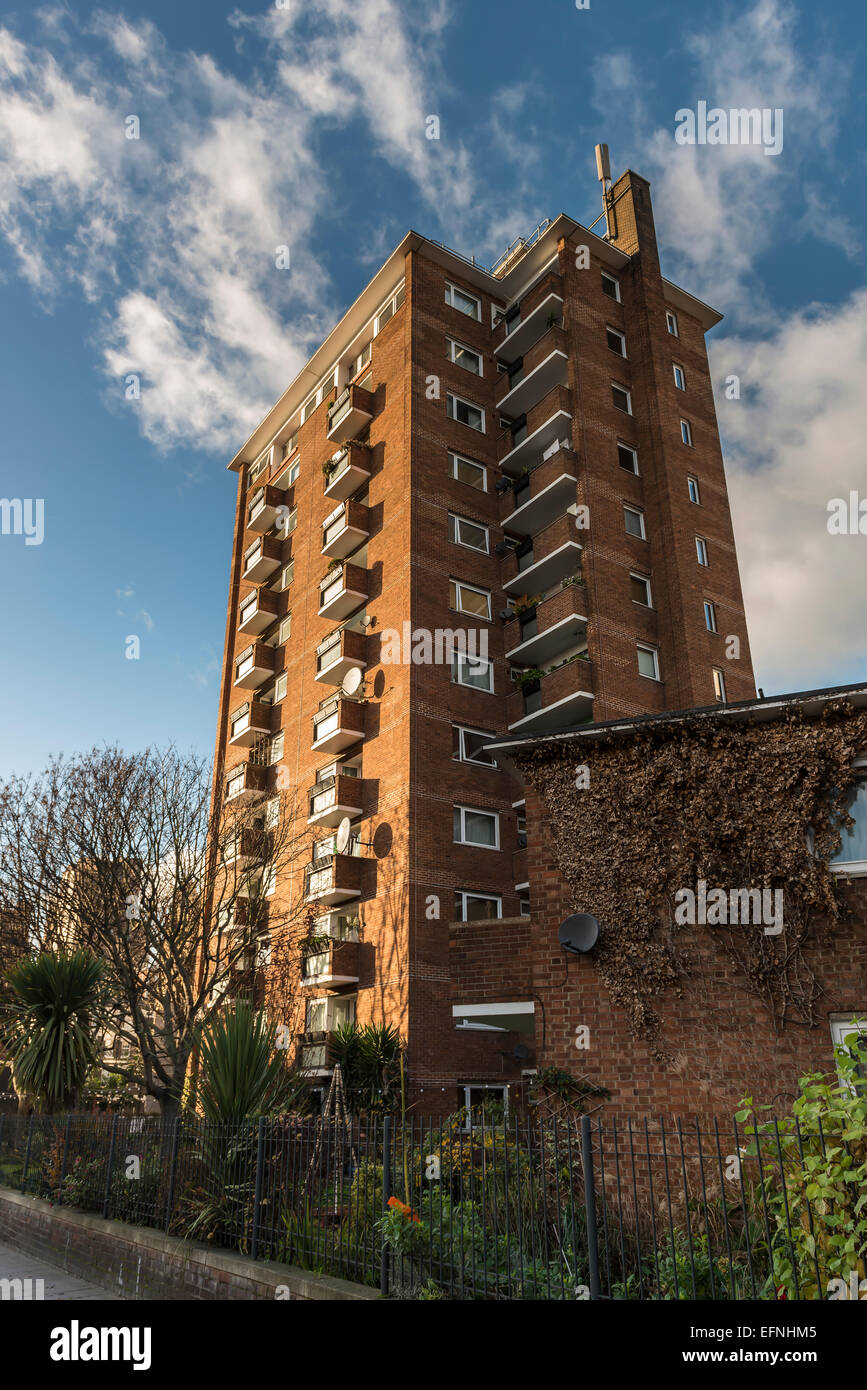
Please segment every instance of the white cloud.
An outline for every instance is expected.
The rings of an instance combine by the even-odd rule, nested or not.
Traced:
[[[828,500],[849,497],[850,489],[867,498],[867,475],[863,442],[867,434],[867,290],[861,290],[839,309],[819,305],[790,316],[774,334],[759,342],[733,336],[713,345],[712,362],[717,381],[732,372],[741,378],[741,400],[718,402],[721,427],[725,436],[728,479],[748,622],[758,682],[767,689],[798,689],[864,678],[864,581],[867,570],[867,536],[828,534]]]

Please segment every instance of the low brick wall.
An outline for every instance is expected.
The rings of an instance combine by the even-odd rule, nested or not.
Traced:
[[[133,1300],[372,1300],[380,1297],[377,1290],[332,1277],[314,1275],[289,1266],[250,1258],[165,1235],[155,1230],[107,1220],[0,1188],[0,1241],[52,1263],[123,1298]]]

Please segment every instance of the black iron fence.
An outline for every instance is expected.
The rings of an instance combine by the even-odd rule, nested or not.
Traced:
[[[806,1299],[842,1297],[865,1275],[857,1202],[867,1189],[865,1141],[772,1121],[757,1133],[736,1124],[618,1123],[593,1117],[469,1122],[463,1114],[439,1122],[420,1116],[340,1121],[299,1118],[216,1125],[188,1115],[169,1122],[149,1117],[0,1115],[0,1183],[60,1204],[378,1287],[389,1296],[423,1299]],[[850,1177],[831,1189],[817,1182],[817,1173],[842,1162]]]

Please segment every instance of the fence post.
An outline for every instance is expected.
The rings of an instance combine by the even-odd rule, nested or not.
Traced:
[[[21,1192],[24,1193],[26,1189],[26,1183],[30,1157],[34,1115],[31,1110],[29,1121],[22,1175]]]
[[[67,1113],[64,1135],[64,1144],[62,1156],[61,1167],[58,1187],[61,1188],[65,1179],[67,1169],[69,1144],[71,1124],[71,1114]]]
[[[391,1116],[385,1115],[383,1122],[383,1154],[382,1213],[386,1213],[388,1209],[388,1200],[391,1195]],[[389,1285],[390,1253],[387,1243],[383,1237],[381,1244],[380,1285],[380,1293],[384,1298],[389,1292]]]
[[[255,1186],[251,1244],[251,1257],[254,1261],[258,1256],[263,1176],[265,1129],[266,1122],[264,1117],[260,1117],[258,1123],[256,1162]]]
[[[598,1237],[596,1217],[591,1127],[590,1116],[581,1115],[581,1142],[584,1177],[584,1186],[590,1294],[591,1300],[599,1300],[601,1296],[599,1269]]]
[[[173,1210],[179,1138],[180,1116],[176,1115],[173,1122],[172,1143],[170,1161],[165,1220],[165,1229],[168,1234]]]
[[[118,1121],[118,1114],[114,1111],[112,1124],[105,1187],[102,1216],[107,1219],[109,1213],[111,1180],[113,1171],[116,1136]]]

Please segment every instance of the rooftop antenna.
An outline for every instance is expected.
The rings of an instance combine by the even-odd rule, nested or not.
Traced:
[[[610,197],[611,181],[609,150],[607,144],[601,143],[595,146],[595,153],[598,179],[602,185],[603,207],[606,220],[606,241],[616,239],[616,219],[614,209],[614,204]]]

